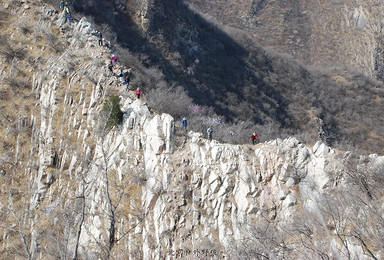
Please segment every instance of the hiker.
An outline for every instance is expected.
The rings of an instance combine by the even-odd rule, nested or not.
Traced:
[[[136,91],[137,98],[140,99],[140,94],[141,96],[142,92],[139,87],[138,87]]]
[[[112,64],[114,66],[115,66],[117,61],[117,57],[113,54],[111,58]]]
[[[71,25],[72,21],[72,17],[70,13],[68,13],[67,12],[66,17],[68,21],[68,24]]]
[[[324,129],[320,128],[319,131],[318,135],[319,139],[319,140],[323,141],[325,139],[326,135],[326,133]]]
[[[252,134],[250,138],[252,142],[253,145],[256,144],[257,140],[258,137],[259,139],[259,134],[258,136],[255,132],[253,133]]]
[[[68,6],[68,3],[65,3],[63,7],[63,13],[62,11],[63,20],[64,20],[63,24],[67,22],[67,20],[70,25],[72,20],[71,18],[70,13]]]
[[[64,8],[65,15],[70,14],[70,9],[69,11],[68,3],[65,3]]]
[[[97,34],[98,38],[98,44],[99,46],[103,46],[102,37],[102,35],[100,31],[99,30]]]
[[[63,10],[65,5],[65,3],[66,2],[62,1],[60,3],[60,10]]]
[[[128,91],[129,90],[130,76],[128,73],[125,78],[126,87],[125,91]]]
[[[186,131],[187,129],[188,123],[186,117],[183,117],[182,121],[181,119],[181,127],[185,129]]]
[[[120,83],[123,84],[125,83],[124,73],[122,69],[120,70],[120,74],[118,75],[120,80]]]
[[[111,73],[112,75],[113,73],[113,65],[111,60],[108,65],[108,68]]]
[[[207,130],[207,135],[210,142],[212,139],[213,129],[212,131],[211,125]]]

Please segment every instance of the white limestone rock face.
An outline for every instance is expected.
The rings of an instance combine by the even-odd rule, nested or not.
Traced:
[[[228,145],[207,141],[198,134],[191,133],[187,144],[181,149],[185,160],[181,160],[181,165],[170,174],[174,177],[167,180],[169,164],[161,165],[153,162],[159,162],[159,150],[153,148],[146,150],[145,157],[147,162],[146,169],[155,181],[150,182],[152,189],[158,188],[155,183],[168,183],[163,193],[178,193],[182,195],[185,190],[179,189],[180,181],[185,173],[182,169],[193,168],[193,172],[187,173],[187,185],[191,187],[192,199],[190,206],[187,201],[179,204],[178,208],[182,209],[181,218],[190,220],[193,227],[194,233],[190,237],[192,244],[205,238],[212,241],[219,241],[225,246],[229,246],[234,237],[242,237],[246,231],[241,227],[253,214],[267,214],[272,219],[278,219],[282,223],[289,221],[284,219],[294,217],[296,206],[315,194],[309,192],[314,185],[320,190],[326,188],[330,178],[323,179],[326,175],[326,153],[322,152],[317,155],[294,138],[258,145],[253,152],[240,146]],[[149,215],[154,210],[157,214],[152,215],[154,226],[146,225],[144,233],[150,236],[151,232],[158,230],[164,230],[164,223],[173,216],[172,211],[166,211],[162,209],[170,200],[164,200],[164,195],[152,194],[148,188],[143,193],[144,207],[149,209]],[[153,131],[146,133],[159,137],[159,131],[155,127],[160,125],[158,118],[148,123]],[[181,152],[180,150],[168,158],[169,162]],[[144,241],[144,249],[150,248],[149,241]],[[216,238],[212,236],[212,230],[218,233]],[[183,229],[175,223],[176,230]],[[155,252],[160,254],[165,253],[161,250]],[[146,257],[154,257],[149,252]],[[328,150],[325,146],[321,151]],[[291,185],[286,184],[292,180]],[[279,210],[275,209],[278,204]],[[155,237],[161,236],[157,233]]]
[[[354,10],[353,17],[355,24],[356,28],[360,29],[361,30],[365,29],[365,27],[367,27],[369,23],[369,21],[367,17],[367,11],[361,6],[358,7],[360,8],[357,8]]]
[[[296,218],[303,212],[317,212],[320,199],[330,188],[334,187],[342,169],[339,158],[347,158],[318,141],[312,148],[300,143],[296,138],[280,139],[255,145],[230,145],[207,140],[199,133],[190,132],[183,137],[185,141],[175,147],[174,120],[169,114],[154,115],[142,101],[122,96],[121,105],[125,113],[123,125],[118,129],[113,130],[101,138],[94,136],[92,120],[80,119],[91,116],[90,111],[101,109],[93,93],[88,102],[85,95],[75,107],[66,101],[62,101],[71,107],[71,126],[78,126],[76,137],[83,145],[84,153],[93,162],[87,167],[79,163],[82,159],[74,154],[66,159],[69,165],[68,172],[75,180],[80,176],[85,178],[84,194],[91,199],[86,205],[83,224],[84,232],[80,233],[79,242],[82,253],[90,258],[95,257],[101,252],[98,243],[108,244],[110,240],[111,212],[112,208],[107,199],[107,174],[115,173],[119,182],[123,183],[136,173],[140,173],[145,179],[136,198],[145,217],[139,219],[132,215],[123,216],[116,232],[121,235],[131,224],[129,239],[126,243],[130,255],[134,254],[133,248],[138,248],[144,259],[154,259],[160,256],[167,256],[170,248],[175,251],[181,248],[186,248],[192,252],[204,245],[210,244],[230,249],[238,241],[249,235],[249,226],[254,225],[266,219],[272,223],[277,230],[292,226]],[[51,119],[55,112],[55,88],[41,83],[41,102],[47,109],[42,110],[41,132],[50,140],[52,124]],[[55,179],[41,171],[35,180],[39,180],[36,190],[42,194],[46,193],[49,186]],[[383,156],[371,155],[360,160],[365,163],[365,167],[374,167],[384,164]],[[40,165],[48,165],[53,161],[48,142],[42,145]],[[96,138],[96,145],[92,150],[87,144],[88,138]],[[76,236],[71,236],[70,240],[75,241]],[[96,88],[89,88],[94,94]],[[78,193],[83,186],[79,185]]]
[[[328,154],[330,152],[330,148],[323,143],[324,142],[319,141],[317,142],[316,143],[313,148],[313,152],[314,152],[316,156],[320,156]]]
[[[74,29],[74,32],[77,32],[82,34],[83,35],[90,35],[90,34],[95,32],[95,31],[92,24],[87,20],[88,19],[84,17],[80,19],[80,20],[77,24]]]

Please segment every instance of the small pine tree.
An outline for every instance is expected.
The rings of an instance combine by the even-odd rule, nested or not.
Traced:
[[[121,111],[119,103],[120,101],[120,97],[116,96],[111,96],[105,103],[103,107],[103,112],[108,119],[107,118],[106,128],[107,131],[111,130],[112,128],[121,124],[123,120],[123,115],[125,114]]]

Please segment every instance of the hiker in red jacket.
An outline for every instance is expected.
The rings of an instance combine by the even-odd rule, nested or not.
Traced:
[[[251,136],[250,138],[252,142],[253,145],[256,144],[257,140],[258,137],[259,139],[259,135],[258,135],[254,132]]]
[[[140,99],[140,94],[141,96],[142,92],[139,87],[138,87],[136,91],[137,98]]]

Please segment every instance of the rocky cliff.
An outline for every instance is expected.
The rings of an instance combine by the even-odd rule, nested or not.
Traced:
[[[4,59],[1,65],[1,80],[21,77],[13,71],[26,68],[25,75],[31,79],[31,87],[13,90],[11,85],[4,89],[3,100],[13,94],[25,96],[14,101],[23,102],[13,114],[4,106],[1,159],[1,234],[2,258],[55,259],[175,259],[263,259],[321,259],[325,257],[343,259],[383,258],[383,194],[377,186],[382,180],[384,165],[384,155],[358,156],[346,151],[335,150],[320,142],[306,145],[295,138],[277,139],[255,145],[233,145],[207,140],[202,134],[180,129],[171,116],[155,112],[130,92],[125,92],[108,70],[107,63],[112,50],[98,46],[93,26],[85,18],[67,27],[51,7],[25,3],[18,6],[7,5],[22,19],[41,22],[35,28],[45,28],[36,35],[26,35],[31,42],[36,36],[34,45],[29,47],[35,62],[13,57],[12,66]],[[119,95],[124,116],[123,124],[108,131],[105,127],[106,119],[103,115],[103,105],[111,95]],[[41,19],[28,15],[31,13],[41,13]],[[22,35],[15,32],[10,38],[15,39]],[[39,63],[37,68],[30,63]]]

